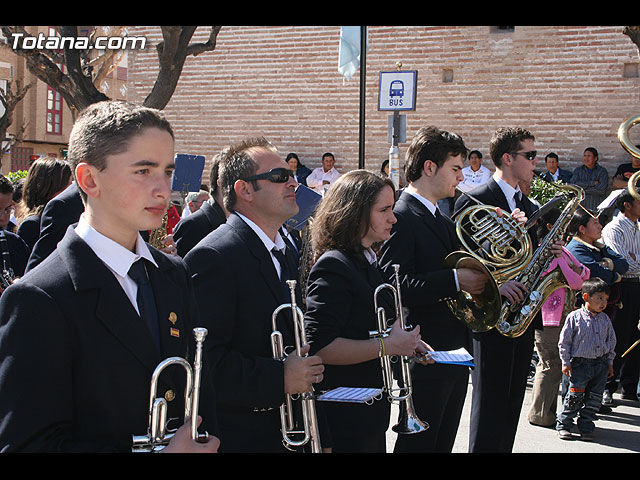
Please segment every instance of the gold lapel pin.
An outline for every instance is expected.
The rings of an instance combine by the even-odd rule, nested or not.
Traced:
[[[172,312],[169,314],[169,318],[168,318],[171,323],[175,325],[176,321],[177,321],[177,317],[176,313]]]

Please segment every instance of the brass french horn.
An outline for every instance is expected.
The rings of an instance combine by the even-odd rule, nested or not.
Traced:
[[[488,280],[482,294],[474,295],[461,290],[457,297],[447,300],[447,306],[456,318],[463,322],[470,329],[476,331],[488,331],[497,325],[502,304],[499,286],[522,271],[532,256],[533,246],[525,226],[507,213],[500,215],[496,207],[484,204],[465,192],[460,192],[476,203],[462,210],[456,217],[456,233],[461,245],[461,250],[453,252],[446,257],[445,262],[449,268],[470,268],[484,273]]]

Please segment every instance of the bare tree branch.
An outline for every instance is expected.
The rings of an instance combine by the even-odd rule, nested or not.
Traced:
[[[640,26],[625,26],[622,33],[628,36],[640,51]]]
[[[7,83],[6,92],[0,90],[0,101],[5,109],[4,113],[0,118],[0,141],[5,139],[7,130],[12,124],[14,119],[13,114],[15,109],[19,103],[25,96],[28,91],[32,86],[31,82],[23,87],[21,80],[15,80],[15,92],[11,83]],[[23,136],[26,126],[23,124],[18,127],[16,133],[11,141],[4,146],[0,146],[0,159],[13,145],[22,141]]]

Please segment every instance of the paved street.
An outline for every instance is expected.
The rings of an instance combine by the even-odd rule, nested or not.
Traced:
[[[614,401],[617,406],[613,408],[613,412],[608,415],[601,415],[597,423],[593,442],[584,442],[577,439],[569,441],[561,440],[557,437],[555,430],[533,426],[526,420],[531,400],[531,387],[529,386],[526,393],[513,453],[635,453],[640,452],[640,403],[626,400],[621,400],[618,394],[614,394]],[[453,453],[468,453],[468,438],[472,383],[470,383],[462,418]],[[387,436],[387,451],[392,452],[397,434],[389,430]],[[397,417],[397,408],[392,406],[392,425],[396,423]]]

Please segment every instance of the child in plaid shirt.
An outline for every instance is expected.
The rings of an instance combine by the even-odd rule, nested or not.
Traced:
[[[571,432],[576,417],[581,439],[588,441],[592,440],[595,427],[594,421],[602,401],[602,396],[607,380],[613,373],[613,360],[615,353],[616,338],[610,318],[603,311],[606,307],[610,291],[609,287],[602,279],[594,278],[583,282],[582,293],[585,305],[567,315],[566,322],[562,329],[558,345],[562,364],[562,371],[569,379],[569,387],[563,402],[562,409],[558,416],[556,427],[560,439],[573,439]]]

